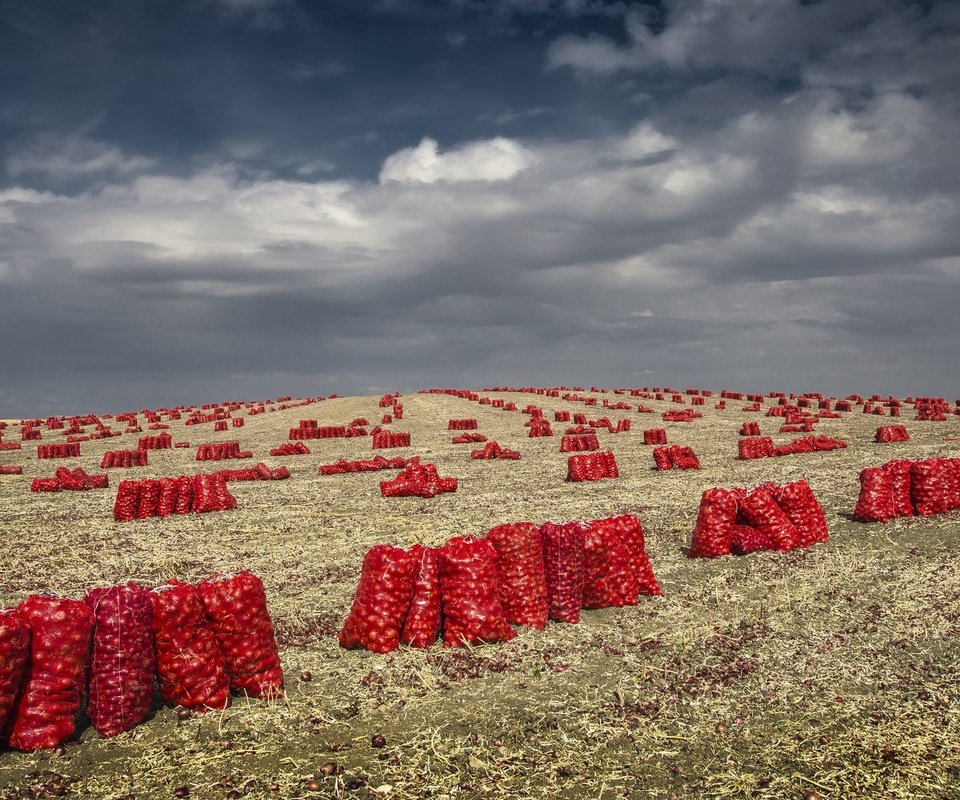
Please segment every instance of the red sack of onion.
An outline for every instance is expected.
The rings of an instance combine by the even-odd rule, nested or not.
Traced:
[[[508,623],[532,627],[538,630],[545,629],[548,619],[548,606],[542,546],[538,527],[529,521],[496,526],[487,533],[486,537],[493,545],[497,553],[497,574],[501,605]]]
[[[762,532],[751,526],[737,524],[732,527],[731,534],[731,551],[738,555],[745,555],[753,552],[776,549],[774,542]]]
[[[275,698],[283,695],[283,673],[273,626],[267,607],[265,591],[261,580],[247,570],[234,575],[215,575],[201,582],[197,587],[212,630],[219,644],[231,689],[254,697]]]
[[[415,560],[416,568],[413,597],[400,637],[401,643],[420,648],[426,648],[434,643],[439,635],[441,626],[441,599],[438,569],[438,558],[436,549],[422,544],[414,544],[408,551]]]
[[[585,541],[583,608],[619,607],[636,604],[639,591],[639,582],[634,569],[635,561],[629,544],[614,532],[605,520],[596,520],[586,524]]]
[[[140,481],[140,489],[139,500],[137,508],[137,519],[144,519],[157,516],[158,507],[161,489],[160,481],[155,479],[145,479]]]
[[[860,473],[859,478],[861,486],[858,500],[854,513],[855,520],[867,522],[885,522],[894,517],[896,513],[891,488],[891,474],[883,469],[878,467],[864,468]]]
[[[914,515],[911,491],[911,467],[913,462],[908,459],[896,459],[882,466],[883,470],[888,473],[888,478],[894,515],[898,517],[908,517]]]
[[[30,658],[17,701],[8,716],[4,735],[11,749],[26,751],[56,748],[74,733],[76,715],[81,705],[81,698],[86,682],[94,620],[91,610],[81,601],[42,595],[32,595],[18,605],[16,612],[21,621],[30,628]]]
[[[583,598],[584,566],[584,531],[579,522],[561,523],[546,522],[539,529],[543,556],[549,619],[575,624],[579,621]]]
[[[703,492],[690,548],[688,552],[688,557],[697,557],[714,558],[731,554],[732,532],[737,520],[738,500],[737,495],[729,490],[717,487]]]
[[[760,531],[772,541],[775,549],[779,551],[789,551],[797,545],[799,534],[795,526],[777,503],[770,489],[764,486],[760,486],[750,491],[740,505],[740,513],[748,524]]]
[[[947,509],[947,501],[946,484],[944,478],[944,459],[936,458],[928,458],[913,462],[911,469],[911,490],[914,507],[918,516],[927,516],[946,513]]]
[[[828,540],[828,531],[824,513],[811,488],[805,480],[802,479],[785,484],[774,492],[777,503],[794,525],[798,533],[797,547],[805,547]]]
[[[1,609],[0,614],[0,732],[4,729],[8,716],[13,708],[19,692],[30,652],[30,629],[19,617],[14,609]]]
[[[632,514],[623,514],[618,516],[597,521],[605,526],[610,534],[619,537],[626,545],[631,558],[630,567],[637,582],[639,595],[662,596],[663,593],[654,574],[652,565],[645,551],[644,529],[639,517]]]
[[[152,610],[149,591],[129,581],[123,585],[94,589],[84,598],[95,618],[87,710],[92,724],[101,737],[111,737],[131,729],[145,718],[149,711],[153,695],[155,663]]]
[[[443,632],[444,646],[449,647],[490,642],[505,642],[515,637],[516,633],[507,622],[501,605],[498,586],[495,548],[489,540],[463,537],[455,537],[438,550],[438,563],[443,619]]]
[[[139,481],[131,480],[122,480],[118,486],[114,509],[114,518],[118,521],[133,521],[136,517],[139,504],[140,488]]]
[[[339,635],[340,646],[351,649],[362,648],[379,653],[387,653],[399,647],[401,631],[413,597],[417,563],[414,556],[400,548],[382,543],[371,548],[364,558],[360,578],[352,606]]]
[[[170,704],[198,710],[223,709],[230,705],[229,682],[219,645],[208,621],[199,592],[194,586],[173,579],[153,590],[151,597],[157,672],[161,691]]]
[[[190,476],[181,475],[176,478],[177,484],[177,499],[174,508],[174,513],[178,515],[190,514],[193,505],[194,483]]]

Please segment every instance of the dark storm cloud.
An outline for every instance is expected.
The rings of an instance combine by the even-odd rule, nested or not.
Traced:
[[[733,388],[954,394],[960,389],[944,358],[960,344],[955,307],[960,291],[960,170],[954,147],[960,136],[959,16],[951,4],[700,0],[640,4],[591,0],[329,3],[257,0],[21,4],[0,2],[2,177],[0,181],[0,416],[128,408],[228,398],[510,383],[683,384]]]

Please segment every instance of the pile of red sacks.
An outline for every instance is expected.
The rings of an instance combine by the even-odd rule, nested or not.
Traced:
[[[157,435],[149,435],[140,438],[138,442],[138,450],[146,450],[169,449],[172,447],[172,437],[168,433],[164,433]]]
[[[0,465],[0,475],[19,475],[23,473],[23,467],[20,465]]]
[[[739,436],[759,437],[761,433],[759,422],[753,421],[743,423],[739,432]]]
[[[72,470],[60,466],[55,472],[55,478],[38,478],[33,480],[31,486],[31,492],[57,492],[61,490],[68,490],[81,491],[109,487],[107,474],[90,475],[79,466]]]
[[[478,443],[482,443],[487,441],[487,437],[478,433],[471,433],[467,432],[451,438],[451,443],[455,444]]]
[[[389,545],[375,545],[365,556],[355,598],[338,638],[342,647],[387,653],[404,644],[425,649],[441,638],[444,648],[507,641],[518,635],[512,625],[543,629],[550,620],[577,623],[582,609],[636,605],[641,595],[662,595],[644,548],[644,532],[639,519],[631,514],[585,523],[509,523],[492,528],[484,538],[455,537],[439,548],[417,544],[406,550]]]
[[[497,459],[514,460],[518,460],[522,457],[519,451],[501,447],[496,441],[490,441],[481,449],[471,451],[471,458],[475,460]]]
[[[700,413],[688,408],[677,411],[669,411],[665,412],[661,415],[663,420],[669,422],[691,422],[695,419],[703,417]]]
[[[297,441],[292,443],[288,442],[271,449],[269,452],[271,456],[287,456],[305,454],[310,454],[310,449],[301,441]]]
[[[600,444],[596,433],[592,431],[588,433],[582,433],[566,434],[561,438],[560,447],[560,452],[586,452],[599,450]]]
[[[372,445],[373,449],[387,449],[401,447],[410,447],[411,437],[410,432],[395,432],[383,430],[373,434],[372,439]]]
[[[400,457],[388,459],[378,455],[372,459],[364,460],[354,460],[350,461],[341,459],[334,463],[319,466],[319,474],[328,475],[375,471],[386,469],[401,469],[409,464],[419,463],[419,457],[404,458]]]
[[[165,517],[172,514],[203,513],[237,508],[236,499],[231,495],[226,485],[226,479],[222,472],[189,476],[181,475],[176,478],[146,479],[138,481],[130,480],[121,481],[118,487],[114,508],[114,519],[118,521],[128,521],[153,517]]]
[[[690,469],[700,469],[701,465],[697,456],[691,447],[676,445],[654,447],[652,452],[657,470],[663,471],[675,468],[683,470]]]
[[[347,428],[344,426],[319,426],[316,420],[301,420],[298,428],[290,428],[288,438],[292,440],[342,438],[347,436]]]
[[[920,459],[898,459],[888,462],[881,467],[866,468],[859,473],[861,488],[854,514],[855,519],[866,522],[885,522],[894,517],[927,516],[945,513],[960,508],[960,458],[935,458]]]
[[[76,442],[69,442],[71,443],[40,445],[37,446],[37,459],[50,459],[80,457],[80,444]]]
[[[429,463],[422,463],[417,462],[408,463],[400,474],[394,479],[380,482],[381,493],[383,497],[415,496],[430,498],[442,493],[456,491],[458,484],[457,479],[452,477],[440,477],[436,465]]]
[[[900,423],[895,425],[880,426],[876,429],[875,438],[875,442],[882,443],[901,442],[910,440],[910,436],[905,426]]]
[[[600,451],[569,457],[567,481],[576,482],[593,481],[608,478],[618,478],[619,474],[618,466],[612,451]]]
[[[221,470],[217,473],[223,476],[225,481],[229,482],[234,481],[282,480],[290,478],[290,474],[289,469],[285,466],[280,466],[272,469],[262,462],[255,466],[241,469],[231,470],[227,469]]]
[[[252,458],[252,451],[247,450],[241,452],[239,442],[233,441],[198,445],[196,456],[196,461],[209,461]]]
[[[529,438],[548,437],[554,435],[550,424],[545,418],[539,417],[535,417],[524,424],[529,427]]]
[[[478,427],[478,423],[476,418],[471,418],[467,419],[449,419],[448,424],[448,430],[476,430]]]
[[[643,431],[643,443],[646,445],[665,445],[667,442],[667,437],[665,429],[659,428],[649,429]]]
[[[828,541],[828,529],[822,508],[805,479],[781,485],[765,483],[749,491],[742,488],[727,489],[717,488],[708,489],[703,494],[688,556],[712,558],[732,554],[742,555],[760,550],[786,551]]]
[[[148,455],[146,449],[138,449],[136,450],[126,450],[106,451],[102,458],[100,467],[103,469],[112,468],[140,466],[148,466]]]
[[[770,457],[775,457],[805,453],[829,451],[836,449],[842,449],[847,446],[844,441],[823,435],[811,435],[797,438],[786,445],[775,446],[770,436],[763,436],[743,438],[738,441],[738,460],[747,460]]]
[[[233,575],[215,575],[196,586],[174,580],[152,590],[130,583],[92,590],[83,601],[47,595],[31,595],[14,609],[0,610],[0,727],[3,744],[21,752],[56,748],[73,736],[86,689],[88,716],[99,736],[106,738],[130,730],[145,719],[151,708],[156,680],[169,703],[199,711],[228,707],[231,691],[255,697],[275,698],[283,696],[283,673],[262,582],[248,571]]]

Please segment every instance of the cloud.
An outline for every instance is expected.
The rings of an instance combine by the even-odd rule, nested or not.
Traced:
[[[90,139],[83,135],[71,135],[41,134],[24,146],[13,150],[6,158],[6,171],[14,178],[32,175],[45,175],[57,180],[95,176],[122,176],[143,172],[151,168],[155,163],[153,159],[137,155],[126,155],[119,146]]]
[[[348,68],[344,62],[336,60],[315,64],[299,64],[290,71],[290,76],[299,80],[307,80],[319,77],[332,77],[344,74]]]
[[[380,182],[421,183],[445,182],[449,183],[506,181],[535,164],[533,153],[518,142],[502,137],[470,143],[443,153],[439,153],[437,141],[425,136],[417,147],[404,149],[389,156],[384,162],[380,175]]]

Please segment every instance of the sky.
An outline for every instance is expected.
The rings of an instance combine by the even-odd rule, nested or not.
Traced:
[[[960,396],[960,3],[896,0],[238,0],[0,0],[0,417],[115,411],[280,395],[363,394],[433,387],[598,385]]]

